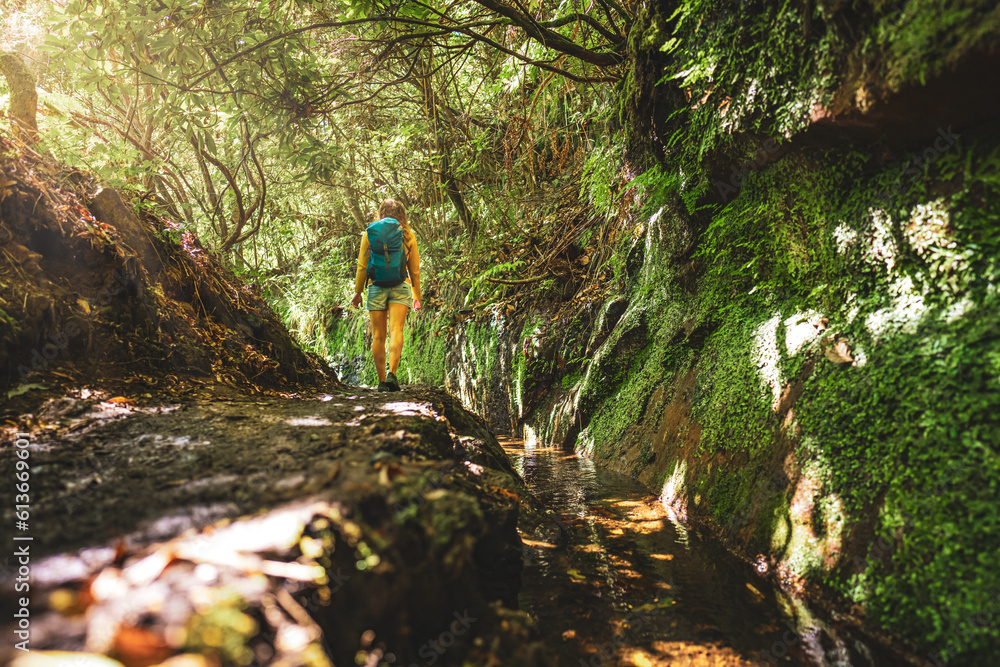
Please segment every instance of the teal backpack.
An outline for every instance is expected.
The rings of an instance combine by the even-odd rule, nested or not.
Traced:
[[[375,285],[381,287],[392,287],[397,286],[404,282],[408,275],[406,257],[402,231],[400,223],[395,218],[387,217],[369,224],[366,231],[370,249],[370,255],[366,270],[368,279]]]

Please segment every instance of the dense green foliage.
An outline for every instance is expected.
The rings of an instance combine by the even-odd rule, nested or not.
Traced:
[[[36,62],[44,110],[42,148],[96,172],[131,195],[134,203],[198,231],[203,242],[266,292],[303,345],[329,360],[351,382],[373,383],[363,318],[346,315],[360,231],[384,196],[407,204],[424,257],[425,284],[440,291],[407,333],[402,380],[446,384],[472,403],[493,390],[544,439],[570,433],[578,448],[635,472],[658,491],[670,484],[753,553],[769,553],[791,570],[859,603],[874,622],[903,634],[918,648],[959,664],[978,665],[996,655],[1000,628],[974,620],[994,610],[1000,558],[998,518],[1000,368],[997,221],[1000,217],[1000,137],[984,129],[952,131],[948,120],[907,143],[882,141],[899,116],[861,142],[838,126],[818,140],[809,129],[845,113],[856,119],[963,62],[998,49],[1000,6],[972,0],[833,1],[699,0],[638,4],[563,2],[522,12],[501,3],[305,2],[148,6],[117,0],[97,4],[75,1],[63,6],[27,5],[6,20],[7,43]],[[547,310],[571,299],[553,274],[537,275],[542,249],[555,245],[591,259],[622,311],[605,327],[611,303],[581,298],[555,323]],[[584,211],[568,212],[560,191],[575,177]],[[12,28],[46,20],[50,37]],[[685,480],[690,461],[711,462]],[[791,507],[801,487],[808,511]]]
[[[460,266],[454,278],[469,287],[490,266],[479,246],[524,238],[519,202],[534,197],[539,188],[572,166],[606,127],[602,113],[611,97],[633,14],[616,2],[567,2],[522,11],[489,0],[473,3],[290,2],[272,3],[148,4],[117,0],[95,3],[76,0],[65,3],[24,2],[2,17],[3,49],[13,51],[30,64],[38,79],[41,107],[41,150],[49,150],[66,163],[88,169],[124,192],[138,206],[170,219],[177,230],[194,229],[204,245],[261,288],[310,348],[322,352],[325,314],[349,300],[359,234],[383,198],[392,196],[407,205],[428,275],[441,266]],[[0,76],[0,104],[6,104],[5,82]],[[509,266],[504,271],[514,275],[531,267]]]

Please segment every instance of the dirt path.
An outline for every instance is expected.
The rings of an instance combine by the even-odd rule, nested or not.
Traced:
[[[515,608],[521,565],[517,495],[523,487],[489,430],[445,392],[413,387],[394,395],[358,391],[301,398],[260,397],[138,408],[123,402],[98,402],[67,398],[49,403],[33,418],[27,448],[30,464],[30,516],[23,531],[10,504],[4,508],[2,521],[30,546],[30,649],[83,651],[111,655],[126,665],[151,665],[178,654],[195,654],[212,664],[330,664],[396,664],[430,660],[447,665],[467,655],[521,656],[530,664],[531,643],[525,615],[501,608],[497,600]],[[15,475],[15,429],[7,429],[0,454],[0,475],[7,480]],[[5,586],[0,603],[5,620],[21,607],[10,586]],[[7,562],[6,579],[17,576],[16,563]],[[489,639],[489,645],[474,645],[473,636]]]

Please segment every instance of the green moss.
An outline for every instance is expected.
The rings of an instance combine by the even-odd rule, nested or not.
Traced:
[[[696,398],[693,405],[693,413],[703,428],[701,447],[707,451],[757,451],[770,446],[773,427],[771,404],[774,397],[767,376],[772,373],[774,383],[779,386],[783,378],[768,334],[777,328],[778,316],[762,321],[763,313],[734,309],[726,313],[722,326],[709,337],[699,358],[700,370]],[[772,321],[775,327],[767,326]]]
[[[848,566],[831,578],[831,583],[870,605],[874,615],[887,623],[923,633],[931,644],[952,644],[950,657],[985,648],[994,637],[991,628],[961,628],[965,619],[991,608],[987,592],[1000,584],[995,564],[1000,553],[1000,525],[995,512],[1000,461],[994,448],[1000,433],[994,414],[1000,399],[995,360],[1000,357],[995,332],[1000,330],[1000,305],[993,299],[979,303],[977,316],[944,323],[941,310],[931,311],[914,333],[882,339],[864,367],[846,372],[824,367],[810,382],[812,399],[802,410],[803,429],[815,438],[808,452],[824,464],[831,492],[857,513],[869,507],[881,507],[876,534],[901,532],[902,548],[866,564],[861,573]]]
[[[472,356],[472,365],[476,377],[486,379],[498,377],[499,357],[499,342],[496,326],[491,322],[473,322],[466,326],[466,333],[469,343],[466,347],[468,351]]]
[[[338,372],[341,378],[348,383],[375,386],[378,382],[378,377],[367,341],[366,334],[368,323],[367,311],[362,311],[331,319],[316,335],[311,351],[315,351],[328,361]]]
[[[582,369],[576,367],[573,371],[563,376],[560,381],[560,385],[564,391],[569,391],[579,383],[583,376]]]
[[[995,4],[961,0],[942,3],[938,0],[909,0],[895,12],[889,11],[878,17],[873,34],[887,53],[884,75],[891,87],[898,89],[907,82],[916,81],[923,83],[928,78],[939,74],[962,57],[993,41],[1000,30],[1000,9]]]
[[[222,664],[228,666],[249,664],[253,658],[253,652],[248,646],[251,638],[255,637],[259,629],[258,623],[247,611],[249,606],[244,598],[237,592],[229,587],[216,591],[210,591],[211,599],[198,614],[191,617],[185,632],[185,648],[192,653],[206,653],[216,656]]]
[[[536,386],[537,379],[547,372],[548,359],[535,357],[535,346],[528,339],[542,333],[544,322],[537,313],[531,313],[524,321],[517,339],[522,349],[515,351],[512,362],[512,403],[518,415],[525,416],[525,399]]]
[[[652,373],[645,363],[649,358],[652,346],[648,346],[639,352],[630,367],[624,367],[612,370],[608,383],[616,389],[606,396],[599,411],[595,414],[588,427],[588,434],[593,443],[589,449],[592,454],[600,453],[602,448],[617,443],[623,442],[626,431],[640,422],[644,416],[644,409],[652,392]]]
[[[687,192],[699,193],[716,186],[707,179],[714,156],[725,156],[725,169],[751,141],[736,138],[737,133],[787,139],[808,128],[816,107],[832,108],[838,99],[870,96],[924,82],[967,56],[996,44],[1000,29],[1000,10],[994,4],[968,0],[913,0],[856,4],[827,2],[750,0],[734,13],[726,0],[687,0],[677,5],[668,28],[652,21],[637,28],[630,44],[634,52],[669,52],[659,85],[681,104],[667,105],[677,109],[657,132],[675,164],[684,166]],[[632,89],[646,81],[628,80],[624,100],[649,91]],[[647,119],[637,119],[635,133],[645,133]],[[682,104],[695,99],[698,104]]]
[[[443,489],[436,489],[426,494],[426,502],[418,508],[417,517],[429,538],[433,551],[440,555],[445,566],[457,571],[466,565],[471,557],[476,543],[476,537],[483,529],[483,513],[476,499],[464,494],[447,491]]]
[[[698,204],[694,185],[679,186],[669,164],[645,175],[647,238],[645,263],[630,293],[630,308],[583,375],[579,404],[591,421],[577,445],[609,461],[639,444],[636,475],[651,457],[640,441],[660,417],[652,396],[691,368],[697,373],[691,412],[702,428],[701,453],[740,458],[740,466],[692,467],[683,494],[722,525],[752,526],[747,549],[771,552],[798,574],[820,579],[866,607],[872,620],[908,636],[925,651],[941,652],[953,664],[980,664],[991,656],[999,631],[968,620],[996,608],[991,591],[1000,589],[1000,526],[994,509],[1000,501],[1000,426],[993,415],[1000,398],[1000,249],[994,222],[1000,218],[1000,138],[986,130],[944,148],[921,146],[885,165],[856,152],[803,150],[748,175],[729,203],[708,207]],[[792,516],[788,505],[796,488],[771,488],[761,494],[761,484],[784,466],[773,450],[784,434],[799,438],[798,462],[817,486],[810,517]],[[686,222],[676,200],[678,193],[703,230],[695,257],[702,268],[692,298],[676,284]],[[893,547],[857,562],[851,556],[835,563],[835,543],[870,533],[893,536]],[[792,382],[805,383],[789,423],[781,399]],[[854,363],[833,363],[825,352],[838,340]],[[660,489],[670,475],[666,464],[653,481]],[[701,334],[689,341],[679,325]]]
[[[758,545],[783,559],[787,559],[789,547],[792,540],[792,528],[787,495],[782,493],[774,493],[765,497],[762,505],[758,511],[758,518],[754,526],[753,541]]]
[[[407,384],[424,384],[440,387],[445,386],[446,360],[448,345],[439,319],[414,318],[414,322],[408,328],[399,372],[401,380]]]
[[[984,149],[954,147],[916,174],[907,158],[879,169],[851,155],[812,155],[810,161],[791,161],[753,176],[733,202],[715,216],[700,252],[709,269],[703,279],[698,318],[716,323],[697,364],[701,370],[696,412],[704,427],[702,446],[709,451],[740,450],[766,455],[778,424],[772,409],[786,383],[802,376],[809,358],[816,364],[796,410],[803,439],[800,460],[817,464],[823,484],[819,497],[842,504],[848,524],[866,524],[874,514],[876,535],[898,534],[904,547],[865,563],[843,562],[826,581],[867,606],[872,617],[965,664],[973,664],[995,637],[993,630],[964,622],[991,605],[987,591],[1000,584],[1000,573],[995,566],[1000,549],[995,513],[999,459],[993,445],[1000,437],[992,406],[1000,404],[1000,383],[994,370],[999,357],[1000,305],[997,293],[997,243],[988,231],[998,215],[998,151],[995,138],[982,137]],[[758,513],[755,541],[771,535],[771,547],[802,573],[818,569],[816,543],[779,509]],[[846,340],[856,364],[833,364],[823,355],[820,334]],[[736,485],[724,485],[710,497],[721,515],[728,498],[749,492]],[[800,348],[795,339],[808,320],[818,327],[825,316],[825,331],[810,335]],[[927,488],[947,490],[927,496]]]
[[[712,476],[706,474],[705,490],[711,515],[718,525],[728,525],[731,518],[738,512],[740,500],[749,497],[747,491],[752,479],[752,471],[745,467],[736,470]]]

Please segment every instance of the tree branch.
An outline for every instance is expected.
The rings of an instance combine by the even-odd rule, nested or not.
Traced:
[[[614,53],[600,53],[589,50],[579,45],[560,34],[536,22],[528,16],[497,0],[474,0],[479,4],[488,9],[509,19],[524,30],[528,35],[548,48],[564,53],[585,62],[601,67],[612,67],[622,64],[623,60],[622,56]]]
[[[545,28],[554,28],[563,26],[575,21],[584,22],[591,26],[612,43],[617,44],[622,44],[625,40],[620,36],[610,31],[598,21],[589,15],[576,12],[553,20],[537,23],[538,26]]]
[[[600,53],[589,50],[547,28],[541,26],[523,14],[494,0],[476,0],[479,4],[504,16],[523,29],[532,37],[547,47],[600,67],[613,67],[622,63],[624,58],[614,53]],[[329,21],[316,23],[272,36],[255,45],[246,48],[219,62],[211,69],[199,75],[180,88],[190,90],[212,74],[219,72],[230,63],[283,39],[315,30],[389,21],[431,29],[435,32],[442,32],[442,24],[406,17],[379,15],[373,17],[348,21]],[[494,25],[498,22],[479,21],[469,24],[456,24],[449,27],[451,32],[458,32],[490,46],[529,64],[557,73],[572,80],[583,83],[597,82],[604,83],[617,81],[620,77],[581,77],[524,56],[473,30],[470,26]],[[412,41],[411,36],[407,36],[404,41]],[[401,41],[405,38],[395,38]]]
[[[545,274],[529,278],[513,280],[509,280],[489,277],[485,277],[485,280],[495,283],[507,285],[518,285],[532,283],[551,277],[558,277],[555,273],[550,270]]]
[[[203,158],[217,168],[223,174],[233,191],[236,199],[237,210],[239,217],[233,233],[230,238],[234,237],[238,234],[246,220],[246,214],[244,206],[242,194],[238,187],[234,177],[227,167],[204,149],[199,151]],[[228,239],[223,239],[223,249],[227,249]]]

